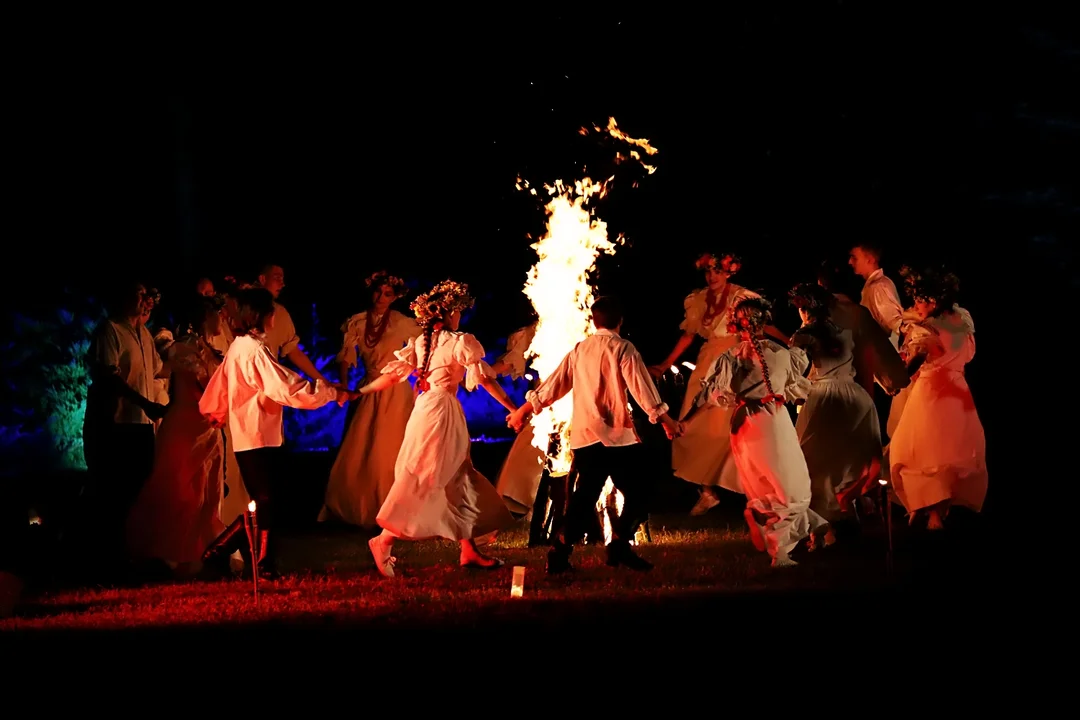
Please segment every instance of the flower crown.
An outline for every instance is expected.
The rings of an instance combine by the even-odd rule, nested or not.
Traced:
[[[402,279],[396,276],[390,275],[386,270],[378,270],[364,280],[365,286],[368,290],[378,289],[385,285],[389,285],[392,289],[398,298],[404,297],[408,292],[408,288],[406,282]]]
[[[790,290],[788,294],[790,304],[799,309],[811,311],[828,308],[831,303],[831,295],[819,285],[811,283],[801,283]]]
[[[733,253],[727,252],[718,254],[710,253],[705,253],[701,254],[695,263],[696,268],[703,271],[712,268],[725,272],[730,276],[735,274],[740,270],[742,262],[740,257]]]
[[[437,322],[441,322],[446,315],[456,311],[461,311],[473,307],[475,301],[469,294],[467,284],[461,283],[449,279],[435,285],[429,292],[416,297],[410,306],[419,325],[426,327]]]
[[[732,320],[727,327],[729,334],[735,334],[739,331],[753,332],[761,328],[772,320],[771,312],[772,304],[763,298],[746,298],[738,303],[732,311]]]
[[[952,304],[959,293],[959,278],[953,273],[947,271],[943,268],[930,268],[924,271],[917,271],[906,265],[900,268],[899,273],[903,280],[906,294],[913,300],[935,300],[939,305],[946,304]]]

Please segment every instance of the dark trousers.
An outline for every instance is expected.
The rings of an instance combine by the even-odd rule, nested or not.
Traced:
[[[283,446],[238,451],[235,454],[244,485],[249,495],[256,503],[256,519],[260,530],[268,531],[274,529],[275,517],[274,499],[280,493],[280,471],[283,459]]]
[[[651,487],[651,479],[643,464],[642,446],[639,442],[629,446],[609,447],[599,443],[574,450],[574,466],[579,476],[560,529],[556,534],[559,543],[568,548],[582,541],[585,534],[596,527],[596,505],[608,477],[623,495],[625,502],[622,514],[612,525],[612,542],[630,543],[638,526],[647,519]]]
[[[155,435],[154,427],[149,424],[104,423],[96,425],[87,425],[84,429],[84,451],[89,480],[87,517],[88,529],[96,526],[104,545],[101,552],[123,556],[127,518],[143,486],[153,471],[154,461]]]

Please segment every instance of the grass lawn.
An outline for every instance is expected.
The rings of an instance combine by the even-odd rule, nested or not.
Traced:
[[[399,543],[395,547],[400,577],[385,580],[375,572],[363,532],[318,528],[284,537],[281,548],[282,580],[261,584],[261,605],[254,605],[251,582],[233,581],[156,583],[140,587],[57,590],[30,595],[13,618],[0,621],[0,634],[38,638],[89,631],[169,632],[318,631],[440,630],[498,631],[571,627],[623,619],[662,625],[673,632],[691,632],[706,614],[724,610],[744,619],[771,612],[777,603],[813,613],[812,605],[835,614],[852,602],[889,603],[922,591],[929,580],[972,589],[981,584],[983,568],[967,563],[959,573],[950,562],[954,550],[921,551],[920,535],[897,524],[893,572],[886,570],[885,537],[881,526],[869,526],[860,538],[802,557],[798,568],[771,570],[767,556],[755,551],[737,517],[716,511],[699,520],[684,514],[652,517],[652,541],[638,550],[657,565],[650,574],[606,567],[603,549],[589,546],[574,552],[577,571],[564,578],[544,575],[545,548],[527,548],[524,527],[501,535],[490,551],[506,560],[506,567],[493,571],[467,571],[457,568],[457,547],[447,542]],[[524,598],[510,598],[512,566],[527,567]]]

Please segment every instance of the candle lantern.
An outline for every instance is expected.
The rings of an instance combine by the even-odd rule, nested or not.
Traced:
[[[511,598],[519,598],[523,597],[524,582],[525,576],[525,566],[514,566],[513,571],[511,593]]]

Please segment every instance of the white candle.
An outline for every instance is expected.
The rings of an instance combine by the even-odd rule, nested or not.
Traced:
[[[525,566],[515,566],[513,569],[513,573],[511,593],[511,598],[519,598],[523,597],[524,582],[525,576]]]

